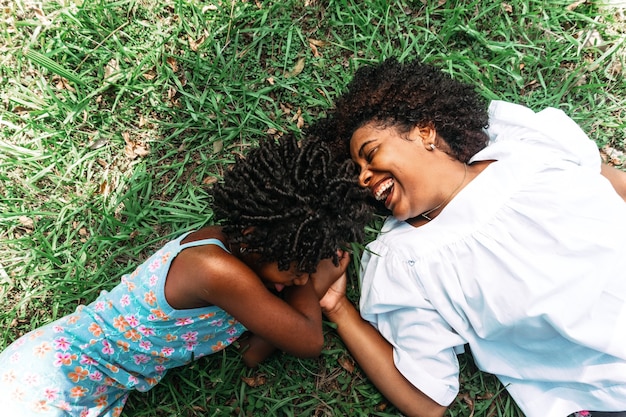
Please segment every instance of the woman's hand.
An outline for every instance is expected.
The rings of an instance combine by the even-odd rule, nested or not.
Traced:
[[[320,299],[326,295],[329,288],[334,285],[334,283],[344,275],[350,261],[350,256],[346,251],[340,250],[338,251],[339,265],[335,266],[330,258],[322,260],[318,265],[315,273],[310,274],[310,278],[312,282],[319,299]]]
[[[320,299],[320,304],[322,311],[325,315],[332,315],[338,307],[346,295],[347,278],[347,274],[344,272],[328,289],[325,295]]]
[[[335,323],[337,332],[354,358],[381,393],[397,407],[406,417],[442,417],[446,411],[446,407],[439,405],[418,389],[401,374],[395,366],[393,356],[393,346],[387,342],[374,326],[362,318],[355,307],[346,296],[346,274],[344,273],[328,290],[326,294],[320,301],[321,310],[331,322]]]
[[[626,172],[620,170],[616,168],[603,163],[601,167],[601,174],[607,178],[611,183],[618,194],[626,201]]]

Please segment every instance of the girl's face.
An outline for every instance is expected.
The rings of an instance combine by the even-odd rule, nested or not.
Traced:
[[[369,189],[376,200],[383,202],[386,208],[390,210],[395,218],[404,221],[415,217],[437,205],[440,201],[433,180],[437,178],[435,152],[429,149],[437,137],[433,128],[415,128],[407,133],[400,133],[396,127],[378,127],[373,123],[369,123],[356,130],[352,136],[350,144],[350,150],[352,158],[360,168],[359,182],[361,186]]]
[[[309,279],[309,274],[304,272],[297,271],[295,262],[291,264],[289,270],[278,270],[278,262],[272,262],[270,263],[263,263],[256,268],[256,272],[264,283],[270,288],[272,288],[279,292],[283,290],[285,286],[300,285],[305,285]]]

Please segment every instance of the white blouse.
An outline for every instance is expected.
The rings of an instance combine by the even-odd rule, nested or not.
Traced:
[[[601,173],[597,145],[563,112],[552,107],[537,113],[523,106],[496,101],[490,105],[489,146],[474,156],[473,161],[496,160],[468,185],[430,222],[418,228],[390,217],[376,240],[369,245],[362,258],[360,312],[393,345],[395,366],[414,385],[441,405],[450,405],[459,390],[457,354],[467,343],[480,369],[498,376],[527,417],[561,417],[583,409],[610,411],[626,411],[626,205]]]

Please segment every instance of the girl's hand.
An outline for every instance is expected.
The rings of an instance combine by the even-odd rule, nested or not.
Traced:
[[[345,271],[332,285],[327,291],[325,295],[320,299],[320,304],[322,311],[325,315],[332,315],[339,306],[343,299],[345,299],[346,294],[347,276]]]
[[[319,299],[325,296],[328,290],[345,272],[350,261],[350,257],[348,253],[338,249],[339,265],[335,266],[330,258],[322,260],[318,265],[315,273],[310,274],[310,278],[313,284],[316,293]]]

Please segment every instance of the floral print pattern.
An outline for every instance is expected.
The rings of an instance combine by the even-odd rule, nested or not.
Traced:
[[[34,416],[60,416],[69,414],[73,416],[119,416],[126,400],[129,390],[147,391],[159,382],[169,369],[187,364],[194,359],[216,352],[228,346],[242,334],[245,328],[226,312],[215,306],[186,310],[176,310],[170,307],[164,296],[164,284],[171,262],[182,249],[192,246],[221,243],[212,239],[181,245],[182,236],[166,245],[130,274],[123,276],[120,284],[109,292],[104,291],[92,304],[77,307],[76,312],[21,337],[0,354],[0,403],[7,415]]]

